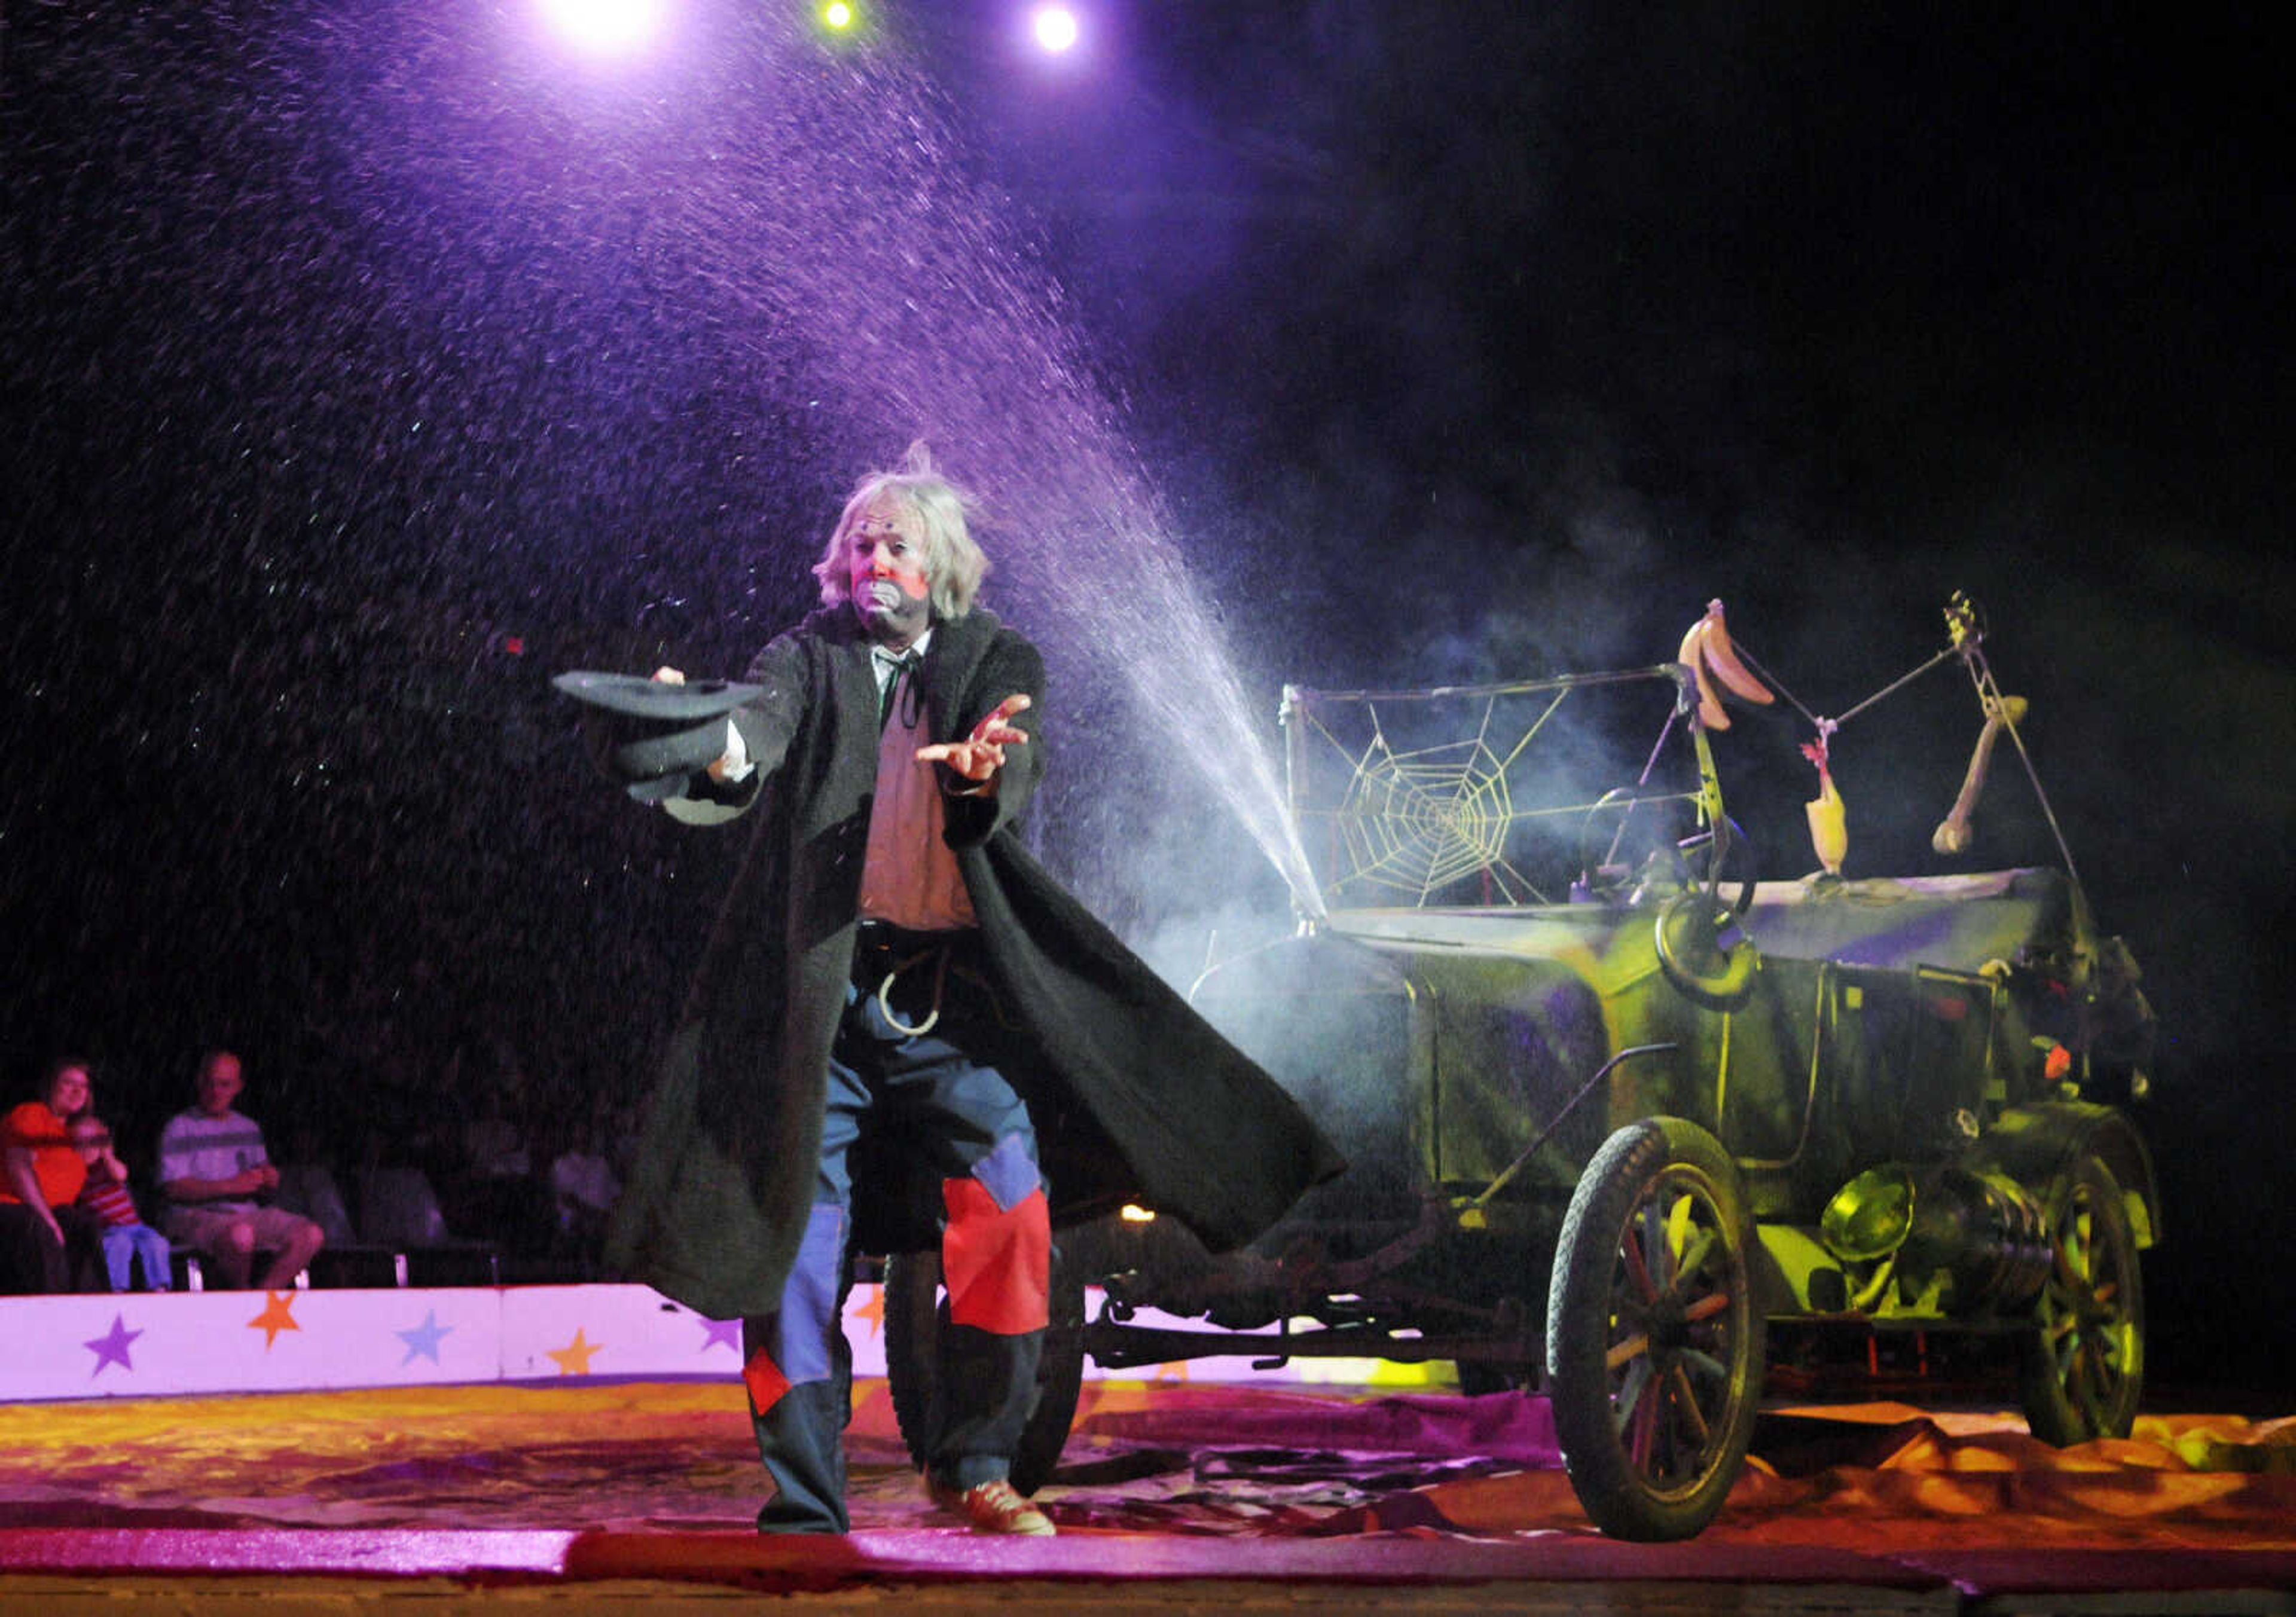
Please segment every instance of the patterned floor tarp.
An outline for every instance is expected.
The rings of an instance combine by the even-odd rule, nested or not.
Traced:
[[[738,1388],[715,1381],[393,1389],[390,1391],[21,1404],[0,1409],[10,1439],[0,1450],[0,1530],[258,1528],[674,1533],[748,1529],[762,1482]],[[1833,1547],[1869,1554],[2066,1549],[2296,1551],[2296,1420],[2197,1415],[2144,1417],[2131,1438],[2055,1451],[2029,1437],[2016,1415],[1874,1404],[1766,1411],[1747,1470],[1702,1546]],[[1066,1532],[1308,1539],[1397,1533],[1479,1539],[1593,1533],[1560,1467],[1545,1401],[1513,1394],[1483,1397],[1104,1383],[1087,1384],[1062,1466],[1040,1496]],[[860,1384],[849,1446],[857,1531],[946,1526],[920,1496],[880,1380]]]

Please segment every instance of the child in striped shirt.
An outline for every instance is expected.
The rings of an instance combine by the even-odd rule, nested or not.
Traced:
[[[110,1128],[90,1114],[84,1114],[69,1123],[69,1139],[87,1167],[86,1178],[77,1205],[91,1213],[98,1222],[103,1255],[111,1289],[116,1293],[133,1289],[132,1262],[140,1256],[146,1290],[165,1292],[170,1286],[169,1243],[160,1232],[143,1221],[128,1187],[126,1169],[113,1148]]]

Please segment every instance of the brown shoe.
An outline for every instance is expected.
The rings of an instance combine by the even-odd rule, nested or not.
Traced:
[[[1057,1531],[1050,1517],[1003,1479],[994,1479],[964,1490],[929,1478],[927,1492],[939,1508],[966,1516],[976,1532],[1026,1536],[1054,1536]]]

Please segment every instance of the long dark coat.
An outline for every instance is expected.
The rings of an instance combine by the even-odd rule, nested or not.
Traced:
[[[829,1057],[849,981],[878,751],[877,696],[867,641],[849,608],[824,608],[762,650],[746,676],[762,693],[734,715],[758,772],[750,843],[660,1071],[636,1164],[609,1237],[608,1262],[709,1318],[775,1310],[814,1193]],[[1022,848],[1015,829],[1043,771],[1041,658],[1027,639],[981,609],[935,625],[922,676],[934,739],[962,738],[1005,696],[1025,692],[1035,705],[1016,721],[1032,739],[1010,750],[991,796],[947,799],[949,837],[969,891],[998,1005],[1018,1029],[994,1057],[1030,1105],[1058,1223],[1096,1215],[1132,1199],[1183,1220],[1216,1251],[1244,1244],[1276,1221],[1306,1187],[1339,1171],[1342,1160],[1290,1096],[1217,1032],[1054,881]],[[855,1196],[857,1238],[876,1250],[929,1245],[932,1237],[865,1181]]]

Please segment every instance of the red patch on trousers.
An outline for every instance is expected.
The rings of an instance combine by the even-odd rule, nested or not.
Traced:
[[[791,1384],[767,1352],[761,1349],[751,1355],[743,1367],[742,1376],[754,1414],[763,1416],[786,1393]]]
[[[1048,1208],[1040,1188],[1006,1211],[999,1208],[988,1188],[970,1177],[944,1180],[947,1221],[942,1237],[943,1269],[952,1322],[1001,1335],[1018,1335],[1044,1328],[1048,1322],[1050,1235]]]

